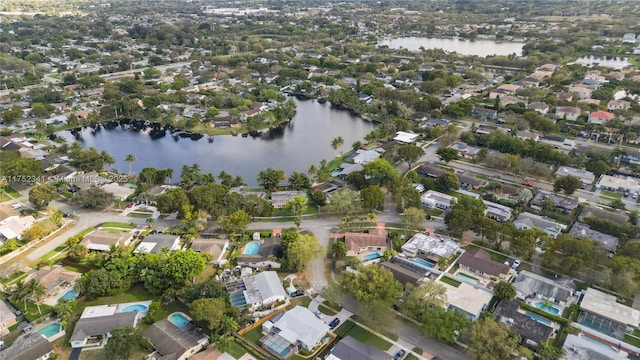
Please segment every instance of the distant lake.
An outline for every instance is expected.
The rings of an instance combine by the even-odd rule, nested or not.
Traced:
[[[578,63],[587,66],[592,66],[596,64],[600,66],[612,68],[618,70],[628,66],[632,65],[628,60],[628,58],[624,57],[602,56],[590,55],[588,56],[584,56],[576,60],[574,63]]]
[[[394,49],[403,48],[412,51],[420,51],[420,47],[427,49],[442,49],[448,52],[455,52],[466,55],[475,55],[483,57],[491,55],[502,55],[506,56],[514,53],[518,56],[521,56],[524,43],[512,42],[498,42],[493,40],[481,39],[471,40],[455,38],[440,38],[418,37],[399,37],[401,38],[387,39],[378,42],[378,46],[386,45]]]
[[[297,112],[292,122],[279,128],[270,130],[254,136],[214,136],[211,142],[207,136],[193,135],[179,131],[172,132],[161,127],[145,127],[139,130],[123,122],[111,122],[95,129],[90,128],[82,129],[75,136],[69,130],[57,134],[66,138],[71,142],[78,140],[85,148],[94,147],[100,151],[105,150],[114,157],[117,162],[112,167],[126,174],[129,170],[129,164],[123,161],[127,154],[134,154],[138,161],[132,164],[133,172],[137,173],[145,167],[170,168],[174,170],[173,182],[178,181],[181,169],[184,164],[198,163],[204,173],[210,172],[216,175],[223,170],[235,176],[242,176],[249,186],[255,186],[257,172],[268,167],[285,170],[288,176],[293,170],[305,172],[311,164],[317,165],[322,159],[331,160],[341,152],[347,152],[353,142],[360,140],[374,128],[374,124],[359,117],[351,115],[349,111],[334,109],[329,103],[323,104],[310,100],[301,101],[294,98],[297,106]],[[341,135],[345,144],[335,151],[330,145],[332,139]]]

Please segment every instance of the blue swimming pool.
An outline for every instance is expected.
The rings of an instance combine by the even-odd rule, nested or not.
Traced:
[[[471,284],[477,285],[478,283],[478,279],[463,273],[458,273],[454,276],[457,278],[468,283],[473,283]]]
[[[540,301],[534,303],[535,307],[542,310],[546,312],[554,315],[558,315],[560,311],[559,308],[557,308],[553,306],[547,306],[544,302]]]
[[[613,348],[609,345],[605,343],[599,341],[588,336],[582,336],[581,338],[585,340],[598,345],[604,348],[606,348],[615,352],[615,349]]]
[[[259,252],[260,247],[260,243],[256,241],[251,241],[253,242],[250,242],[244,247],[243,252],[244,255],[257,255]]]
[[[135,305],[130,305],[123,308],[120,312],[132,312],[136,311],[140,312],[144,312],[148,310],[148,308],[146,305],[142,304],[133,304]]]
[[[179,313],[175,313],[171,315],[170,314],[169,321],[170,321],[175,325],[180,328],[181,328],[190,323],[189,319],[186,318],[183,314]]]
[[[377,253],[372,253],[364,255],[362,258],[363,261],[366,261],[376,259],[382,257],[382,255],[381,254],[376,252]]]
[[[125,183],[123,186],[123,187],[131,189],[136,189],[138,185],[130,183]]]
[[[414,258],[412,261],[419,264],[427,267],[432,268],[434,267],[434,264],[430,262],[420,258]]]
[[[70,290],[66,292],[60,299],[67,300],[72,300],[77,298],[79,294],[75,291],[74,290]]]
[[[50,338],[57,334],[61,331],[62,327],[60,323],[52,323],[37,331],[39,333],[46,337],[46,338]]]
[[[543,324],[550,326],[552,325],[552,322],[548,320],[538,316],[534,314],[529,312],[525,312],[525,315],[530,318],[535,320]]]

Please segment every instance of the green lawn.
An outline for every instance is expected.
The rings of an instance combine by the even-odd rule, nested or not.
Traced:
[[[0,188],[0,201],[6,201],[14,199],[20,197],[20,194],[10,187],[8,186],[4,186],[6,187]]]
[[[289,308],[292,308],[299,305],[300,306],[307,308],[312,300],[309,296],[302,296],[292,299],[290,302]]]
[[[244,347],[238,340],[233,340],[230,344],[227,350],[228,353],[232,356],[237,359],[241,357],[243,355],[247,353],[247,351]]]
[[[639,347],[640,347],[640,338],[635,337],[625,334],[623,341],[634,346]]]
[[[53,307],[45,304],[41,304],[40,307],[41,313],[39,312],[36,304],[27,301],[27,308],[25,312],[24,302],[12,302],[12,303],[16,308],[24,313],[27,320],[31,322],[37,319],[53,312]]]
[[[364,343],[368,343],[373,345],[377,347],[382,350],[388,350],[392,344],[375,335],[361,327],[357,325],[353,322],[348,320],[335,330],[335,334],[341,337],[351,336],[360,341]]]
[[[602,192],[602,197],[609,198],[617,199],[621,199],[622,198],[622,194],[618,192],[615,192],[604,190]]]
[[[452,286],[456,287],[456,288],[460,286],[461,282],[458,281],[453,279],[446,276],[442,276],[440,280],[441,281]]]
[[[81,274],[89,271],[89,270],[69,265],[62,265],[63,268],[70,271],[81,273]]]
[[[132,229],[136,228],[136,225],[130,223],[116,222],[106,222],[102,224],[101,223],[100,227],[112,227],[119,228]]]
[[[420,360],[417,357],[412,354],[409,354],[403,359],[408,360]]]
[[[2,279],[2,284],[6,286],[6,285],[17,282],[22,279],[26,278],[28,275],[28,273],[20,272],[16,272],[16,273],[7,278],[3,280]]]
[[[244,334],[243,336],[250,341],[255,344],[259,346],[259,340],[263,337],[262,330],[261,326],[257,326],[257,327],[245,333]]]
[[[76,236],[81,236],[83,237],[89,233],[96,230],[96,228],[92,227],[90,227],[78,233]]]
[[[127,217],[142,218],[147,218],[151,216],[153,214],[149,213],[145,213],[131,212],[127,214]]]
[[[337,312],[321,304],[318,308],[319,311],[326,315],[336,315],[337,313]]]
[[[127,302],[143,301],[148,300],[154,300],[156,297],[148,293],[142,284],[134,284],[130,289],[126,290],[126,292],[112,296],[104,297],[89,301],[81,302],[78,305],[78,309],[82,308],[83,309],[88,306],[115,304]]]

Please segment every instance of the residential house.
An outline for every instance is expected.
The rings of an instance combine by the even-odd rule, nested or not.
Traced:
[[[182,249],[182,245],[180,243],[180,235],[162,234],[149,234],[140,242],[134,251],[136,253],[161,253],[164,249],[168,249],[170,251],[177,251]]]
[[[277,192],[272,192],[271,197],[271,203],[274,209],[280,209],[284,208],[289,201],[298,196],[303,196],[306,200],[307,196],[306,193],[302,191],[275,191]]]
[[[547,300],[564,306],[568,305],[575,290],[566,284],[566,279],[550,279],[538,274],[525,270],[519,272],[514,284],[516,291],[516,298],[523,300],[536,299]]]
[[[478,189],[484,187],[488,185],[488,180],[478,178],[472,175],[467,175],[466,172],[458,175],[459,182],[462,188],[467,190]]]
[[[477,106],[473,108],[472,115],[474,118],[479,119],[486,122],[492,121],[496,121],[498,117],[497,115],[497,111],[496,110],[488,109],[481,107],[477,107]]]
[[[542,115],[546,115],[549,111],[549,105],[543,102],[532,102],[527,105],[527,109],[533,110],[541,114]]]
[[[112,246],[128,246],[132,237],[130,232],[113,233],[102,230],[96,230],[86,235],[80,243],[82,245],[91,251],[110,251]]]
[[[512,216],[512,208],[504,205],[499,204],[485,200],[483,200],[484,205],[485,203],[486,209],[484,215],[489,218],[502,223],[508,222]]]
[[[48,266],[41,268],[34,274],[27,276],[24,280],[25,283],[29,282],[33,280],[41,284],[45,289],[46,296],[50,296],[64,289],[73,287],[75,280],[81,276],[80,273],[68,270],[59,265],[52,266]]]
[[[620,210],[610,211],[602,209],[598,207],[590,206],[584,206],[581,212],[578,217],[578,221],[582,221],[586,218],[595,218],[607,220],[611,221],[619,225],[623,225],[629,220],[628,216],[625,211]]]
[[[513,83],[515,84],[519,84],[523,86],[524,87],[538,87],[540,84],[540,80],[538,77],[534,76],[528,76]]]
[[[544,342],[548,341],[555,330],[550,326],[542,323],[528,316],[521,310],[518,302],[510,300],[501,300],[494,311],[494,315],[498,321],[510,327],[512,331],[518,334],[522,339],[523,344],[533,348]]]
[[[516,136],[521,139],[526,140],[532,140],[536,142],[540,141],[540,136],[538,133],[527,131],[522,130],[518,130],[517,132],[516,130]]]
[[[388,234],[384,227],[384,224],[378,224],[376,227],[371,229],[366,232],[349,232],[345,233],[344,238],[347,250],[347,256],[356,256],[362,252],[383,251],[388,249],[388,243],[387,236]]]
[[[572,102],[573,100],[573,94],[572,94],[568,92],[560,92],[555,94],[558,101]]]
[[[214,128],[233,128],[238,127],[240,122],[238,118],[230,116],[224,116],[220,117],[217,117],[211,120],[211,126]]]
[[[434,128],[437,126],[442,126],[443,128],[447,128],[451,123],[451,121],[445,119],[439,118],[428,118],[424,123],[424,127]]]
[[[458,259],[458,264],[464,269],[489,279],[495,279],[508,280],[510,277],[510,266],[496,262],[491,259],[491,254],[480,248],[473,247],[465,251]]]
[[[555,116],[558,120],[562,119],[570,121],[576,121],[581,114],[581,109],[577,107],[571,106],[558,106],[560,107],[556,107]]]
[[[555,239],[562,231],[566,229],[566,225],[560,224],[551,219],[547,218],[537,215],[525,212],[519,214],[513,222],[516,228],[520,230],[531,229],[539,229],[544,231],[550,236]]]
[[[635,44],[637,40],[636,35],[633,33],[625,33],[623,36],[622,40],[623,44]]]
[[[537,68],[536,69],[537,72],[544,72],[547,76],[551,76],[553,73],[558,67],[558,65],[556,64],[548,63],[542,65]]]
[[[117,199],[121,201],[125,200],[135,192],[135,189],[126,187],[114,182],[114,183],[103,184],[100,188],[106,192],[111,194]]]
[[[621,100],[612,100],[608,102],[607,107],[607,111],[612,112],[616,110],[629,110],[630,108],[631,103],[629,101]]]
[[[274,319],[269,320],[262,324],[262,331],[267,334],[260,341],[261,346],[272,353],[282,359],[283,350],[288,347],[290,355],[300,350],[312,351],[318,345],[319,345],[329,330],[329,326],[319,319],[307,308],[301,306],[297,306]]]
[[[551,145],[555,148],[567,152],[571,151],[575,148],[576,144],[575,140],[569,139],[562,136],[551,134],[546,134],[540,137],[538,141],[544,143]]]
[[[618,237],[607,234],[591,229],[589,225],[578,222],[575,222],[570,231],[570,233],[576,237],[581,238],[587,238],[593,240],[602,246],[608,253],[610,257],[614,257],[613,256],[617,250],[619,241]]]
[[[615,115],[613,113],[607,112],[600,110],[596,110],[598,111],[591,112],[588,117],[588,121],[589,123],[598,124],[603,124],[613,119],[614,119]]]
[[[513,104],[524,103],[524,100],[520,98],[515,96],[506,95],[500,97],[500,105],[504,107],[505,106]]]
[[[415,261],[415,259],[408,259],[398,256],[386,261],[378,263],[381,266],[392,273],[395,279],[399,281],[401,284],[405,285],[409,283],[416,286],[425,279],[426,274],[431,272],[432,268],[420,262]]]
[[[448,210],[456,200],[454,197],[449,195],[438,192],[432,190],[428,190],[428,191],[421,195],[421,205],[427,208],[432,209]]]
[[[459,311],[466,315],[470,319],[474,321],[479,318],[482,313],[487,307],[493,297],[493,293],[484,287],[471,285],[465,282],[462,282],[456,287],[442,281],[439,283],[445,288],[446,294],[446,301],[445,308],[448,310]]]
[[[17,318],[14,312],[4,300],[0,300],[0,336],[4,336],[10,333],[8,328],[17,323]]]
[[[450,148],[455,150],[458,152],[459,156],[466,158],[471,159],[475,158],[480,152],[481,149],[479,147],[471,146],[465,143],[461,142],[456,142],[450,146]]]
[[[228,248],[229,244],[229,240],[223,239],[196,239],[191,242],[191,249],[202,254],[204,254],[210,258],[210,263],[215,264],[221,264],[225,252]]]
[[[0,352],[0,359],[5,360],[45,360],[53,357],[54,353],[53,346],[44,336],[36,332],[32,332],[18,337],[7,349]]]
[[[441,168],[437,165],[433,163],[427,163],[420,165],[416,170],[416,171],[419,175],[431,178],[436,178],[441,175],[447,171]]]
[[[401,248],[403,255],[410,258],[419,258],[428,260],[434,264],[438,262],[440,258],[449,258],[456,254],[460,246],[458,242],[450,238],[439,235],[428,233],[417,233],[406,242]]]
[[[588,88],[580,86],[574,86],[569,88],[569,92],[571,93],[575,93],[578,95],[578,99],[590,99],[592,94],[592,90]]]
[[[282,258],[283,254],[280,244],[280,237],[276,236],[277,237],[265,238],[261,239],[257,254],[244,252],[238,256],[237,263],[239,266],[255,268],[280,268],[281,265],[278,259]]]
[[[628,328],[637,330],[640,325],[640,310],[618,303],[616,296],[589,287],[584,294],[580,306],[580,313],[578,319],[578,323],[617,339],[622,339]]]
[[[363,343],[350,336],[347,336],[342,339],[332,348],[330,353],[325,360],[389,360],[389,354],[368,343]]]
[[[487,135],[492,133],[495,131],[501,131],[505,133],[510,133],[511,129],[495,125],[485,124],[479,124],[475,132],[477,134],[483,135]]]
[[[230,294],[231,302],[232,306],[243,307],[247,306],[253,309],[269,306],[278,302],[285,301],[287,294],[276,272],[274,271],[265,271],[255,275],[245,277],[241,280],[234,283],[227,284],[226,288]]]
[[[149,355],[148,359],[177,360],[186,360],[192,358],[199,351],[208,344],[209,340],[208,336],[202,333],[201,330],[191,323],[186,324],[180,327],[173,323],[166,318],[156,322],[144,331],[143,335],[147,338],[156,351]]]
[[[396,131],[396,135],[393,140],[399,143],[402,143],[407,144],[415,142],[416,140],[419,136],[419,134],[410,133],[402,131],[398,131],[397,133]]]
[[[103,347],[111,336],[111,332],[115,329],[126,327],[137,327],[145,313],[137,311],[129,312],[123,312],[118,303],[114,305],[103,305],[86,307],[74,327],[70,340],[72,348],[96,348]]]
[[[577,178],[585,185],[591,185],[595,180],[595,175],[591,172],[583,169],[579,169],[566,166],[560,166],[555,174],[556,178],[564,176],[572,176]]]
[[[91,186],[95,186],[99,187],[103,185],[112,182],[109,180],[101,176],[95,171],[92,171],[87,173],[78,173],[64,179],[67,184],[78,190],[82,190],[90,188]]]
[[[553,204],[554,208],[561,211],[566,214],[570,213],[572,211],[577,208],[578,204],[578,200],[574,198],[562,196],[552,193],[544,191],[541,191],[535,195],[530,204],[532,208],[537,210],[541,210],[545,202],[545,201],[549,201]]]
[[[575,335],[569,334],[564,343],[562,348],[565,354],[564,357],[565,360],[592,360],[596,359],[605,360],[628,360],[629,358],[626,353],[613,351],[611,347],[606,346],[583,334]]]
[[[353,163],[358,164],[365,164],[370,162],[380,157],[381,155],[378,151],[374,150],[367,150],[359,149],[356,151],[356,155],[352,158]]]
[[[28,229],[35,223],[35,218],[30,215],[29,216],[19,217],[13,217],[7,220],[4,224],[0,225],[0,244],[6,240],[13,239],[21,240],[23,232]]]
[[[512,95],[515,92],[510,91],[506,89],[498,88],[494,89],[489,92],[489,98],[492,99],[500,98],[502,104],[502,99],[505,97]]]
[[[597,188],[611,191],[632,192],[630,193],[640,192],[640,185],[637,179],[632,177],[616,177],[608,175],[603,175],[600,180],[597,184]]]
[[[600,105],[600,100],[596,99],[582,99],[577,101],[579,102],[577,103],[595,107],[601,106]]]

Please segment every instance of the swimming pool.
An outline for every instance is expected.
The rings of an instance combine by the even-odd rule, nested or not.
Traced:
[[[171,322],[178,327],[181,328],[190,323],[190,320],[184,315],[180,313],[174,313],[169,316],[169,321]]]
[[[581,336],[581,338],[590,342],[598,345],[602,347],[606,348],[615,352],[615,349],[611,346],[607,344],[592,338],[588,336]]]
[[[363,261],[366,261],[376,259],[382,257],[382,256],[380,253],[376,252],[377,253],[372,253],[364,255],[362,258]]]
[[[259,252],[260,247],[260,243],[256,241],[251,241],[253,242],[250,242],[244,247],[243,252],[244,255],[257,255]]]
[[[136,189],[138,185],[130,183],[125,183],[123,186],[123,187],[131,189]]]
[[[477,285],[478,283],[478,279],[475,278],[464,273],[458,273],[454,276],[457,278],[468,283],[471,283]]]
[[[52,323],[37,331],[38,333],[42,334],[45,338],[50,338],[54,336],[60,332],[62,328],[61,324],[56,322],[57,323]]]
[[[552,325],[552,322],[548,320],[538,316],[534,314],[529,312],[525,312],[525,315],[530,318],[535,320],[543,324],[550,326]]]
[[[60,298],[60,299],[67,300],[72,300],[77,298],[79,294],[75,291],[73,290],[69,290],[61,297]]]
[[[546,312],[554,315],[558,315],[560,311],[559,308],[555,307],[551,305],[549,306],[544,303],[545,302],[539,301],[534,303],[535,307],[542,310]]]
[[[427,267],[432,268],[434,267],[434,264],[428,261],[424,260],[420,258],[414,258],[412,261],[419,264]]]
[[[148,310],[148,308],[146,305],[142,304],[133,304],[135,305],[131,305],[127,306],[120,310],[120,312],[133,312],[135,311],[140,312],[144,312]]]

